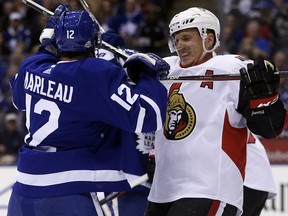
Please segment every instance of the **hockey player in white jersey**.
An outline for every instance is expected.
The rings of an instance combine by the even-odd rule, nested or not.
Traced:
[[[173,17],[169,25],[171,38],[170,47],[172,52],[176,51],[178,55],[164,58],[171,66],[170,75],[175,76],[231,74],[241,74],[241,81],[204,81],[182,82],[165,84],[169,92],[165,123],[163,129],[156,132],[155,143],[155,154],[156,166],[154,178],[148,199],[149,201],[145,216],[200,216],[241,215],[243,203],[243,183],[245,175],[246,153],[249,131],[267,138],[278,137],[287,121],[286,111],[278,96],[279,78],[271,63],[263,60],[256,61],[246,60],[237,55],[224,55],[214,56],[214,52],[220,44],[220,26],[218,18],[212,13],[206,9],[194,7],[179,13]]]
[[[264,147],[258,137],[250,133],[249,138],[247,144],[247,159],[245,171],[244,188],[244,193],[243,212],[242,216],[260,216],[261,212],[265,205],[266,199],[273,199],[277,194],[276,186],[272,172],[270,163]]]
[[[65,215],[85,216],[90,215],[102,215],[102,211],[96,197],[95,191],[125,191],[131,189],[129,174],[135,164],[131,161],[134,157],[135,147],[133,143],[122,141],[125,137],[120,135],[122,130],[129,133],[142,132],[151,132],[162,128],[164,120],[167,101],[167,90],[159,81],[159,76],[168,74],[169,65],[160,58],[152,54],[131,55],[124,64],[129,76],[136,85],[132,87],[127,81],[127,75],[123,68],[102,59],[95,58],[94,53],[96,42],[99,35],[99,28],[86,11],[70,11],[70,5],[64,4],[57,7],[53,16],[50,17],[40,38],[42,42],[38,52],[25,60],[21,65],[17,75],[10,81],[13,93],[13,103],[17,109],[26,111],[26,125],[28,133],[25,138],[25,144],[20,148],[16,180],[9,203],[8,216]]]

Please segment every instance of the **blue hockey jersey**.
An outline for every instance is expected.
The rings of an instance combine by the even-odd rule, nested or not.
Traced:
[[[165,115],[167,96],[166,90],[159,81],[149,76],[143,76],[136,86],[132,86],[126,81],[127,77],[124,70],[114,64],[102,59],[90,58],[74,61],[61,61],[53,55],[40,51],[23,62],[16,76],[10,81],[13,92],[13,102],[15,107],[26,112],[26,125],[28,132],[25,138],[25,144],[19,151],[19,157],[16,180],[17,181],[13,188],[16,193],[29,197],[42,197],[73,194],[85,192],[106,191],[124,191],[130,189],[128,176],[139,168],[141,162],[137,161],[136,144],[129,141],[135,132],[149,132],[161,129]]]

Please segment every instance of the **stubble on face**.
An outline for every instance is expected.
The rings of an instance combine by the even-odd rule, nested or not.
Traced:
[[[176,33],[174,38],[175,40],[175,44],[177,49],[177,53],[180,59],[181,66],[184,67],[189,67],[198,64],[198,61],[203,52],[202,40],[199,34],[197,29],[188,29],[178,32],[180,33]]]

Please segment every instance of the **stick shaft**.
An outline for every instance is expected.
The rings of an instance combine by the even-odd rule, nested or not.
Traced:
[[[119,197],[127,192],[124,191],[122,192],[114,192],[108,195],[103,199],[99,201],[100,205],[106,204],[108,202],[114,199],[115,198]],[[143,175],[135,180],[136,181],[131,182],[130,187],[131,185],[131,189],[147,181],[148,179],[148,174],[145,174]]]
[[[164,79],[161,79],[161,82],[169,82],[177,80],[180,81],[220,81],[237,80],[241,80],[241,78],[240,74],[219,74],[217,75],[210,75],[204,76],[206,75],[182,76],[171,76]],[[288,71],[279,71],[275,72],[278,73],[281,79],[282,78],[288,78]]]
[[[84,9],[87,11],[95,23],[97,23],[97,24],[99,27],[101,33],[104,33],[105,31],[100,24],[91,11],[89,6],[87,2],[84,0],[79,0]]]
[[[39,4],[33,1],[29,0],[22,0],[23,3],[28,6],[41,13],[45,15],[49,15],[49,16],[53,15],[53,12],[52,12]]]

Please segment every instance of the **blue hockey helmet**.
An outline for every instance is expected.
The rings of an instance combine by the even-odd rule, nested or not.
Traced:
[[[99,30],[99,26],[93,21],[88,12],[78,10],[80,11],[70,11],[64,12],[61,16],[59,21],[55,27],[55,32],[56,44],[59,52],[94,52],[95,46],[95,40],[98,35]]]

